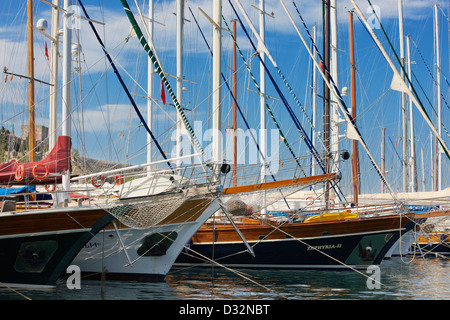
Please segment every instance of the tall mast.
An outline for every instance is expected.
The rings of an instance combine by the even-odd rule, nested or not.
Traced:
[[[438,5],[434,3],[433,7],[434,11],[435,23],[435,39],[436,61],[436,81],[437,91],[438,117],[437,128],[439,136],[442,136],[441,115],[441,78],[440,74],[441,70],[440,63],[441,65],[440,56],[440,51],[439,30],[438,9]],[[441,148],[438,144],[437,148],[436,158],[435,179],[436,180],[435,187],[435,191],[442,190],[442,155]],[[436,140],[436,145],[439,143]]]
[[[212,158],[214,162],[218,162],[222,160],[222,156],[221,125],[221,105],[220,107],[221,99],[221,52],[222,47],[221,40],[221,22],[222,0],[213,0],[213,20],[217,26],[213,26],[213,78],[212,76],[213,88],[212,100],[213,106],[212,114],[213,122],[213,143]]]
[[[237,107],[236,105],[237,93],[237,52],[236,43],[237,42],[233,41],[233,77],[232,75],[233,82],[232,87],[233,85],[233,97],[234,95],[233,104],[233,119],[232,117],[233,125],[233,187],[237,185],[237,136],[236,132],[237,128],[237,115],[236,111]],[[233,35],[234,39],[237,39],[236,23],[236,19],[232,20],[233,30]]]
[[[407,184],[408,186],[407,177],[407,172],[408,168],[407,164],[408,160],[407,155],[407,122],[406,97],[406,93],[402,92],[401,98],[402,118],[402,135],[403,139],[402,144],[402,153],[403,185],[403,192],[407,192]],[[404,45],[403,22],[402,0],[398,0],[399,24],[399,29],[400,51],[400,57],[401,65],[404,66],[405,64]],[[405,77],[402,67],[400,73],[403,81]]]
[[[385,172],[386,174],[385,167],[385,128],[382,128],[382,134],[381,151],[381,170],[384,176]],[[382,181],[381,185],[382,189],[382,193],[385,193],[385,185]]]
[[[261,161],[262,165],[261,170],[261,178],[260,182],[263,183],[265,182],[266,170],[267,149],[266,134],[266,97],[265,70],[264,66],[265,60],[265,54],[263,50],[259,53],[261,58],[260,63],[260,129],[260,139]],[[259,0],[259,23],[260,27],[259,34],[262,42],[265,46],[265,7],[264,0]],[[266,214],[265,203],[265,193],[262,200],[264,209],[261,210],[261,214]]]
[[[72,69],[71,56],[72,31],[70,27],[72,26],[70,19],[73,19],[72,15],[69,11],[70,7],[72,4],[72,0],[64,0],[64,6],[65,12],[63,21],[63,48],[62,83],[62,135],[67,136],[71,136],[71,67]],[[63,190],[70,190],[70,171],[63,173],[62,180],[62,186]]]
[[[317,80],[316,69],[313,65],[312,70],[313,68],[312,75],[312,87],[313,85],[312,92],[312,123],[314,128],[316,128],[316,120],[317,120],[316,116],[317,98]],[[312,155],[311,170],[311,175],[314,176],[315,174],[316,161]],[[317,43],[317,27],[313,25],[312,29],[313,37],[314,44]],[[312,131],[311,137],[313,146],[316,147],[316,133]],[[315,61],[317,54],[315,47],[317,46],[313,46],[313,58]]]
[[[325,154],[325,172],[327,175],[330,171],[330,158],[329,160],[330,154],[330,89],[325,85],[324,100],[324,132]],[[324,56],[324,64],[326,72],[325,77],[327,84],[330,80],[330,76],[329,72],[330,68],[330,0],[324,0],[325,10],[325,30],[324,45],[325,49]],[[328,209],[329,203],[329,184],[328,180],[325,184],[325,209]]]
[[[351,90],[352,118],[356,123],[356,92],[355,77],[355,73],[356,65],[355,67],[354,48],[353,21],[353,12],[349,11],[349,19],[350,51],[351,78]],[[354,204],[358,206],[358,196],[359,192],[358,183],[358,140],[352,140],[352,154],[351,158],[352,170],[353,186],[353,190]]]
[[[183,31],[184,9],[184,0],[177,0],[176,3],[176,50],[177,58],[176,56],[177,66],[177,99],[181,107],[182,105],[182,100],[183,78]],[[182,121],[181,117],[179,113],[177,113],[176,132],[176,158],[182,157],[182,146],[181,142],[182,134]],[[177,167],[181,167],[181,160],[177,160],[176,163]]]
[[[34,83],[34,63],[33,30],[33,0],[28,0],[28,4],[27,9],[28,13],[27,18],[28,44],[28,71],[30,80],[29,81],[28,99],[29,111],[29,124],[28,128],[29,134],[29,161],[34,163],[35,159],[35,99],[34,92],[35,88]]]
[[[411,193],[417,191],[417,180],[416,165],[415,150],[414,133],[414,129],[413,108],[412,101],[413,100],[409,99],[409,106],[410,128],[410,159],[409,163],[411,175],[410,178]],[[408,34],[406,37],[407,57],[408,65],[407,69],[409,78],[412,79],[411,66],[410,43],[410,37]],[[411,89],[411,84],[409,84],[409,88]]]
[[[52,8],[51,45],[51,62],[50,69],[51,67],[50,78],[50,94],[49,127],[49,151],[53,148],[56,142],[57,138],[57,117],[58,95],[58,70],[59,60],[58,56],[59,36],[59,13],[58,9],[60,5],[60,0],[53,0],[52,2],[54,6]]]
[[[338,73],[338,48],[337,25],[337,17],[336,0],[330,0],[330,28],[331,44],[330,42],[331,57],[330,70],[331,76],[337,88],[339,88]],[[340,149],[339,144],[339,115],[338,106],[336,102],[330,102],[330,145],[332,157],[331,170],[339,171],[339,153]]]
[[[147,77],[148,81],[147,86],[147,92],[148,96],[147,101],[147,124],[150,130],[153,130],[152,126],[153,110],[153,97],[154,99],[153,90],[153,81],[154,83],[153,71],[154,67],[150,57],[148,57],[147,61],[148,65],[147,70]],[[149,17],[148,26],[149,37],[153,38],[154,20],[153,4],[153,0],[149,0],[149,4],[148,13]],[[152,138],[150,134],[147,134],[147,163],[152,163]],[[147,174],[150,174],[151,168],[150,165],[147,169]]]

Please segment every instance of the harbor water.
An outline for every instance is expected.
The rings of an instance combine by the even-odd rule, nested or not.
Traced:
[[[99,280],[88,280],[81,278],[79,288],[69,289],[67,280],[61,280],[55,290],[42,291],[34,290],[22,290],[14,291],[5,288],[0,290],[0,300],[23,300],[27,299],[38,300],[195,300],[199,301],[222,300],[333,300],[450,300],[450,259],[444,257],[423,259],[417,256],[413,259],[409,257],[396,257],[383,261],[378,271],[378,284],[374,279],[375,273],[362,271],[346,270],[335,271],[323,270],[235,270],[218,267],[210,268],[173,269],[163,282],[110,281],[107,277],[103,283]]]

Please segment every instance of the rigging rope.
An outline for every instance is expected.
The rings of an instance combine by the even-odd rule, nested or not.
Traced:
[[[416,98],[424,117],[431,123],[431,121],[412,83],[412,82],[407,73],[390,40],[385,30],[383,25],[380,20],[370,0],[367,0],[372,10],[372,11],[380,25],[382,32],[387,40],[390,47],[392,51],[402,70],[406,80],[410,84],[412,92],[415,97]],[[443,140],[438,134],[437,136],[438,140],[443,150],[450,160],[450,154],[448,151],[448,149]],[[366,29],[368,32],[367,28]]]
[[[256,139],[253,134],[247,121],[237,101],[233,94],[231,96],[236,105],[237,109],[239,112],[246,126],[249,131],[252,138],[253,139],[259,153],[263,160],[263,165],[268,169],[273,180],[276,181],[276,180],[270,169],[270,165],[267,166],[265,156],[260,149]],[[189,8],[192,16],[200,32],[212,57],[213,54],[207,41],[194,15],[190,7]],[[223,73],[221,73],[222,78],[230,93],[232,93],[230,86]],[[286,206],[290,209],[289,203],[284,196],[282,191],[278,190],[282,196]],[[299,166],[299,167],[303,172],[303,169],[294,154],[294,158]]]
[[[196,146],[206,160],[206,155],[197,138],[192,127],[187,119],[185,114],[169,83],[167,78],[164,73],[161,67],[151,49],[144,37],[141,30],[136,21],[130,9],[126,0],[121,0],[121,2],[129,20],[136,34],[139,41],[150,58],[166,88],[168,91],[174,103],[176,108],[186,127],[191,136],[194,141]]]
[[[309,138],[306,132],[287,101],[268,69],[266,65],[258,54],[258,57],[265,70],[266,74],[267,74],[285,107],[292,119],[300,134],[301,139],[303,139],[317,162],[325,175],[327,173],[322,160],[319,154]],[[228,1],[242,28],[254,50],[258,52],[257,48],[251,38],[240,17],[237,13],[233,5],[230,0]],[[339,187],[337,187],[336,193],[341,201],[342,200],[341,195],[345,201],[345,197]],[[278,75],[282,74],[280,69],[274,63],[274,65],[278,70]]]
[[[438,85],[431,71],[417,45],[413,39],[411,37],[411,39],[419,54],[423,62],[433,81],[435,85]],[[436,71],[439,72],[444,78],[446,83],[450,88],[450,84],[441,69],[440,68]],[[450,107],[446,100],[442,92],[440,94],[442,99],[449,110],[450,110]],[[412,72],[414,77],[418,83],[420,87],[430,103],[431,104],[426,94],[423,89],[414,73]],[[450,135],[442,121],[441,123],[442,127],[449,137],[450,137]],[[436,115],[436,111],[433,106],[433,105],[431,105],[432,109]]]
[[[395,193],[385,178],[370,152],[353,118],[350,114],[346,105],[341,95],[328,70],[325,71],[328,73],[329,79],[327,80],[323,69],[319,67],[319,65],[314,57],[313,59],[315,64],[324,80],[325,84],[331,89],[333,89],[333,94],[338,98],[337,102],[347,121],[349,125],[349,128],[351,128],[357,133],[358,139],[365,150],[373,167],[374,167],[378,175],[381,180],[387,187],[392,197],[396,199]],[[294,22],[292,18],[282,0],[279,1],[282,3],[284,9],[301,39],[308,51],[311,57],[314,55],[311,52],[308,48],[304,39]],[[297,8],[297,12],[302,21],[304,26],[308,33],[311,40],[311,36],[309,32],[305,22],[302,17],[300,13]],[[316,47],[316,51],[321,59],[321,56]]]
[[[266,165],[266,161],[265,157],[262,153],[256,139],[253,134],[247,121],[236,99],[233,94],[231,94],[232,100],[236,103],[237,109],[239,112],[246,126],[250,133],[251,137],[253,140],[261,157],[263,158],[264,164],[270,171],[270,166]],[[194,20],[209,51],[212,57],[213,54],[207,41],[195,17],[190,7],[189,8],[189,9]],[[221,73],[221,76],[230,93],[231,93],[231,89],[223,73]],[[272,177],[275,182],[275,177],[271,174]]]
[[[261,89],[252,72],[251,71],[250,67],[245,58],[239,46],[238,45],[236,40],[226,21],[224,16],[222,14],[222,18],[227,28],[228,32],[229,32],[236,47],[252,80],[258,91],[259,95],[262,95]],[[266,101],[265,105],[267,110],[278,130],[281,138],[293,157],[295,158],[299,167],[305,175],[306,175],[302,167],[298,161],[297,158],[280,127],[270,107]]]
[[[165,160],[167,160],[167,157],[150,129],[147,124],[130,93],[118,71],[112,59],[106,49],[95,27],[91,21],[88,22],[95,35],[99,43],[116,75],[125,92],[137,114],[139,118],[154,142],[159,151]],[[84,6],[80,0],[79,3],[87,19],[91,19],[90,18]],[[171,164],[167,162],[168,165],[173,172]]]

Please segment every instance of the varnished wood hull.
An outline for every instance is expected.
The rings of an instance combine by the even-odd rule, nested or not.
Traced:
[[[62,209],[55,209],[37,210],[33,212],[23,212],[12,214],[0,214],[0,286],[17,287],[52,288],[56,286],[56,281],[66,273],[66,269],[87,241],[93,237],[96,233],[115,219],[104,210],[89,208],[66,208]]]
[[[174,266],[208,266],[212,263],[205,261],[206,257],[226,266],[244,268],[283,268],[287,269],[306,268],[346,268],[350,266],[356,268],[365,268],[369,265],[380,264],[386,253],[398,239],[400,235],[412,229],[415,223],[404,217],[400,219],[397,215],[378,217],[306,224],[300,223],[285,224],[278,229],[273,226],[253,224],[238,226],[245,238],[253,248],[255,257],[248,253],[244,245],[236,232],[231,226],[209,225],[203,226],[196,234],[189,245],[191,250],[184,250],[177,260]]]

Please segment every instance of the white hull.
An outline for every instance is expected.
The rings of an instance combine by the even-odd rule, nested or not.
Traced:
[[[394,256],[406,256],[410,251],[411,247],[416,240],[417,237],[418,239],[419,234],[413,230],[411,230],[402,235],[400,239],[393,245],[386,255],[385,258],[390,258]]]
[[[124,229],[120,228],[117,233],[114,229],[101,231],[89,242],[85,246],[74,260],[73,264],[79,266],[81,271],[84,275],[100,276],[104,267],[106,270],[106,279],[139,280],[162,280],[171,268],[184,246],[211,215],[215,213],[219,208],[218,202],[213,201],[208,207],[195,221],[179,223],[158,225],[145,230],[139,230],[128,228]],[[176,232],[176,237],[163,255],[150,255],[148,249],[148,236],[163,234],[174,236]],[[122,247],[119,235],[123,243]],[[158,236],[162,239],[165,237]]]

